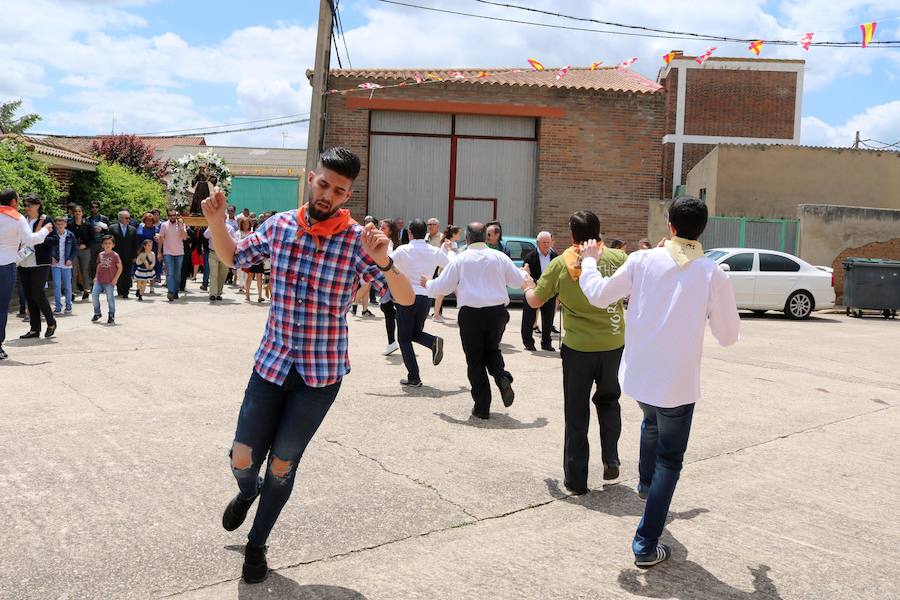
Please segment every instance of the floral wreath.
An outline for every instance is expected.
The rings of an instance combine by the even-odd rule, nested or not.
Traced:
[[[172,201],[174,208],[179,211],[186,211],[191,205],[192,197],[189,190],[195,177],[199,172],[200,168],[206,166],[208,176],[217,178],[217,185],[227,196],[230,192],[232,180],[230,171],[224,160],[218,155],[210,151],[193,154],[188,154],[169,162],[168,169],[171,175],[167,185],[167,191]]]

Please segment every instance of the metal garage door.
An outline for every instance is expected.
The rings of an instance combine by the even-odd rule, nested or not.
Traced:
[[[501,221],[507,234],[531,234],[535,199],[536,163],[536,120],[531,118],[372,111],[371,116],[368,212],[379,218],[438,218],[442,224],[451,223],[462,226],[474,220],[484,221],[496,218]]]
[[[239,212],[245,207],[258,214],[262,212],[291,210],[298,207],[298,178],[242,176],[233,176],[232,181],[232,188],[229,198],[229,203],[234,204]]]

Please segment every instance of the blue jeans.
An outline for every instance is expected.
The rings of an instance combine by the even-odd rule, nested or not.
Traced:
[[[420,374],[413,346],[413,342],[423,345],[430,350],[435,340],[434,336],[423,331],[429,312],[432,300],[427,296],[417,295],[411,306],[396,305],[397,333],[397,339],[408,374],[408,380],[413,381],[420,381]]]
[[[13,288],[16,282],[16,263],[11,263],[6,265],[0,265],[0,346],[5,340],[5,333],[7,321],[9,305],[11,298]]]
[[[54,286],[55,304],[55,311],[58,312],[62,311],[62,305],[61,292],[65,294],[65,309],[71,311],[72,307],[72,277],[73,273],[72,268],[65,268],[57,266],[51,266],[51,273]]]
[[[252,545],[263,546],[291,494],[298,463],[309,443],[328,412],[340,388],[340,381],[326,387],[316,388],[307,385],[293,367],[285,382],[279,386],[264,379],[255,370],[251,375],[240,410],[234,441],[234,446],[243,445],[251,449],[252,463],[245,469],[232,468],[242,497],[250,498],[260,494],[259,505],[247,539]],[[291,463],[288,471],[279,475],[273,474],[272,459]],[[268,455],[268,464],[264,479],[258,476],[260,469]]]
[[[641,556],[654,553],[665,524],[668,511],[681,470],[690,432],[694,407],[694,403],[672,408],[660,408],[638,402],[645,416],[641,426],[639,473],[639,491],[649,491],[643,516],[638,526],[632,545],[634,555]]]
[[[115,317],[115,301],[116,289],[114,284],[101,284],[95,280],[92,289],[92,298],[94,313],[96,315],[101,315],[100,296],[101,292],[105,292],[108,306],[108,317]]]
[[[163,254],[166,271],[166,286],[169,293],[177,294],[179,290],[179,285],[184,257],[183,255],[175,255]]]

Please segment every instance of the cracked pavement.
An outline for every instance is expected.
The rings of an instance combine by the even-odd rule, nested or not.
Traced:
[[[644,573],[632,567],[629,543],[643,507],[635,492],[639,412],[632,399],[622,398],[621,480],[602,482],[596,422],[592,425],[591,494],[573,498],[561,491],[563,422],[559,355],[524,352],[518,336],[519,310],[514,308],[504,341],[505,360],[515,377],[516,402],[506,410],[496,397],[490,421],[473,420],[453,308],[445,325],[427,323],[427,331],[446,337],[445,360],[438,368],[420,359],[424,388],[402,389],[397,382],[405,375],[399,353],[383,358],[384,320],[350,317],[352,372],[299,468],[294,493],[270,539],[269,562],[274,571],[265,583],[252,587],[239,582],[242,549],[249,523],[231,534],[220,528],[221,510],[236,490],[226,456],[267,307],[247,303],[228,289],[225,303],[210,307],[196,292],[174,307],[157,296],[142,303],[120,300],[115,328],[90,323],[88,303],[77,303],[74,317],[61,317],[57,337],[35,343],[16,340],[18,320],[10,319],[7,361],[0,362],[0,512],[3,518],[0,598],[311,598],[337,600],[416,598],[680,598],[684,600],[900,597],[893,565],[900,519],[894,500],[900,475],[900,352],[900,322],[825,314],[800,324],[775,315],[743,318],[743,341],[725,350],[708,338],[703,369],[704,398],[698,406],[684,471],[672,505],[666,538],[675,551],[671,562]]]

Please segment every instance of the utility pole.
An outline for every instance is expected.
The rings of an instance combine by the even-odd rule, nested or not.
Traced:
[[[855,149],[859,149],[860,143],[861,142],[860,137],[860,132],[856,131],[854,144],[853,144],[852,148]]]
[[[315,63],[312,84],[312,97],[306,157],[306,173],[310,172],[316,168],[323,140],[325,113],[325,95],[330,64],[330,52],[332,41],[333,16],[331,0],[320,0],[320,4],[318,28]],[[305,200],[305,192],[301,197],[301,202]],[[306,183],[305,176],[303,180],[304,190]]]

